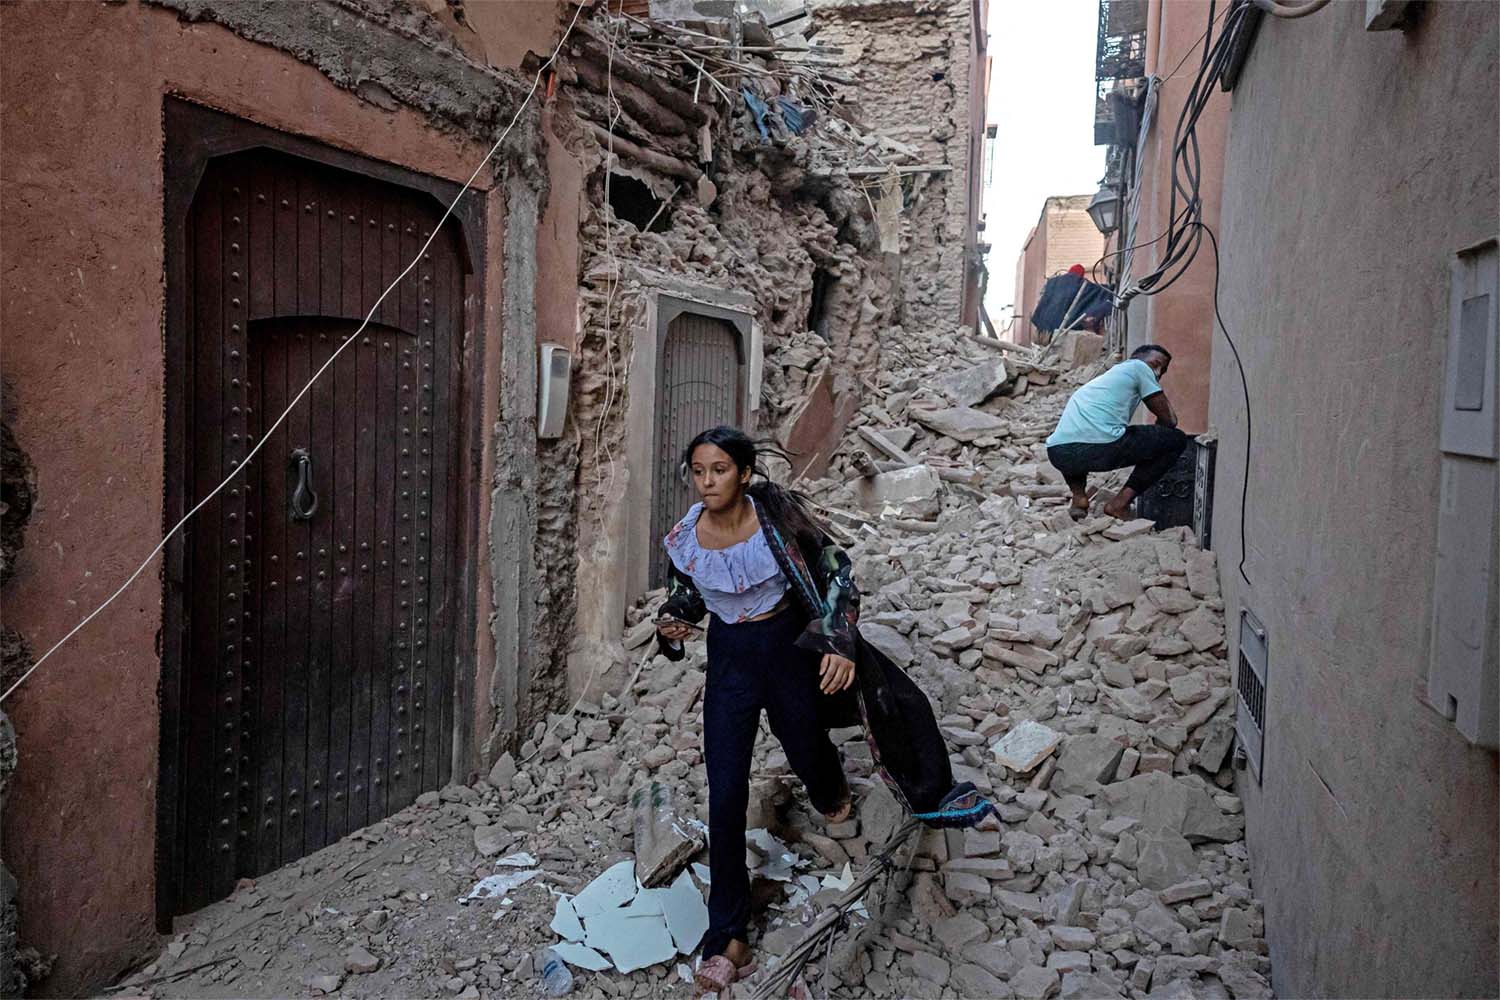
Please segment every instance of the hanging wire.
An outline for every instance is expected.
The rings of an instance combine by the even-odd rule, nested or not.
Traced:
[[[539,66],[529,91],[516,110],[510,122],[488,150],[450,203],[424,243],[406,266],[375,300],[358,328],[338,347],[312,376],[229,475],[205,495],[170,529],[140,564],[108,598],[80,621],[53,645],[0,696],[0,702],[4,701],[64,645],[125,592],[175,535],[182,530],[199,511],[221,493],[261,450],[294,409],[346,348],[356,343],[385,299],[416,266],[452,215],[459,201],[468,191],[509,135],[539,89],[543,75],[557,58],[583,11],[581,3],[548,59]]]

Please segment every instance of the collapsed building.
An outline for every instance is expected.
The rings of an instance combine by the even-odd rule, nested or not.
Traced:
[[[43,991],[76,992],[106,981],[146,952],[177,916],[396,812],[426,792],[484,772],[546,713],[620,665],[626,607],[654,584],[653,540],[685,505],[675,460],[688,435],[717,422],[737,423],[786,447],[790,477],[825,472],[884,350],[901,343],[901,322],[945,331],[969,321],[980,141],[965,132],[982,108],[983,7],[965,3],[815,4],[801,17],[669,9],[674,4],[343,0],[257,5],[208,0],[152,0],[135,5],[5,7],[4,93],[50,91],[57,100],[8,113],[4,325],[35,332],[7,343],[8,423],[34,464],[27,544],[6,587],[7,645],[22,672],[94,608],[103,610],[6,701],[20,757],[3,809],[5,861],[18,880],[19,937],[59,960]],[[867,98],[909,61],[939,102],[914,115]],[[945,39],[896,54],[872,27],[881,18],[911,19]],[[111,599],[160,537],[195,510],[156,562]]]
[[[573,110],[562,140],[585,165],[588,181],[580,219],[579,368],[572,415],[578,479],[578,631],[567,673],[574,692],[624,664],[617,633],[628,603],[665,580],[657,543],[691,501],[677,469],[682,449],[695,433],[717,423],[738,424],[782,446],[789,462],[774,472],[787,478],[824,473],[888,342],[900,342],[902,328],[951,331],[972,311],[974,227],[981,146],[969,126],[983,45],[970,46],[974,13],[967,4],[818,4],[790,15],[650,20],[624,14],[585,25],[570,50],[560,105]],[[923,89],[891,75],[895,67],[941,95],[920,101]],[[890,95],[905,89],[919,107],[899,108]],[[907,30],[915,19],[936,39]],[[893,49],[883,38],[908,39]]]

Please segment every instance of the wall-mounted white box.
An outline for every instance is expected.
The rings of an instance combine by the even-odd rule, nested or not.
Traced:
[[[538,400],[538,437],[542,439],[554,439],[561,436],[566,420],[571,368],[571,352],[559,344],[542,344],[539,367],[540,381]]]
[[[1441,423],[1437,553],[1434,576],[1427,700],[1474,745],[1500,747],[1500,460],[1500,308],[1500,243],[1490,240],[1457,253],[1451,267],[1450,310]]]

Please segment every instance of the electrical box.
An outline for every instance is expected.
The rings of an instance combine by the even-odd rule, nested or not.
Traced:
[[[558,344],[542,344],[540,355],[540,383],[538,399],[538,437],[542,439],[555,439],[562,435],[566,419],[568,402],[571,368],[571,354],[569,350]]]
[[[1238,650],[1238,664],[1235,675],[1237,705],[1235,719],[1236,735],[1257,784],[1261,783],[1266,724],[1266,688],[1269,660],[1269,646],[1267,632],[1259,620],[1247,609],[1241,609]]]
[[[1493,239],[1458,253],[1451,266],[1450,311],[1441,424],[1437,547],[1433,589],[1427,700],[1473,744],[1493,748],[1500,746],[1500,384],[1500,245]]]

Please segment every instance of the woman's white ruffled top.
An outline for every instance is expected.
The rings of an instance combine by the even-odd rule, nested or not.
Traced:
[[[757,530],[751,538],[724,549],[708,549],[699,544],[696,528],[705,506],[701,502],[694,504],[662,542],[675,567],[695,582],[709,611],[727,623],[741,622],[772,610],[780,601],[788,585],[761,531]]]

